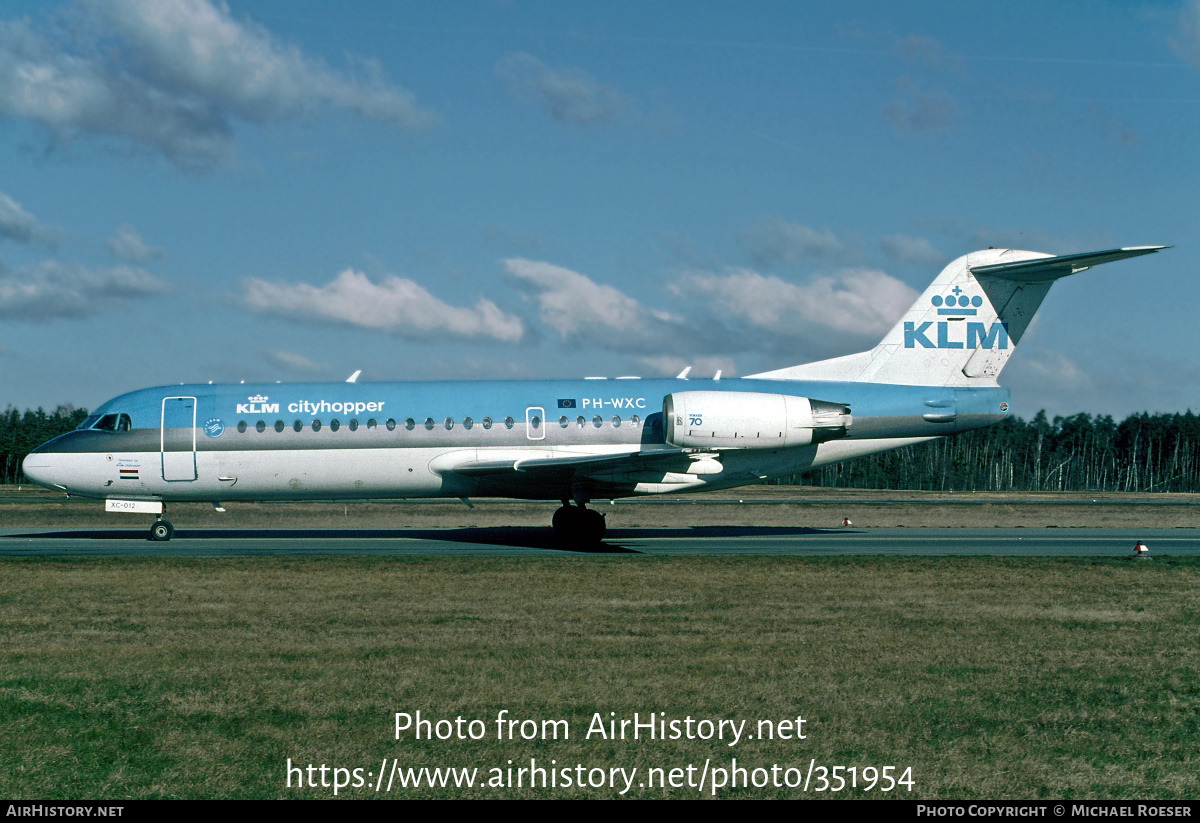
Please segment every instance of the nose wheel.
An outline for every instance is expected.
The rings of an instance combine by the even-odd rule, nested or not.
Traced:
[[[151,540],[163,542],[170,540],[173,535],[174,530],[172,524],[165,520],[160,518],[154,522],[151,528],[150,533]]]

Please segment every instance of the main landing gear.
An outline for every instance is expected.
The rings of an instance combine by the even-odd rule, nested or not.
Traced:
[[[554,513],[552,524],[556,538],[562,543],[592,545],[599,543],[604,536],[606,529],[605,517],[600,512],[585,508],[583,504],[572,505],[567,501],[563,501],[563,506]]]

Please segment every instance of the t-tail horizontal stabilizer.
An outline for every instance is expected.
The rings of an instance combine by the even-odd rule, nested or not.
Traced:
[[[1023,335],[1054,280],[1100,264],[1153,253],[1167,246],[1140,246],[1060,256],[1008,249],[988,249],[969,254],[952,261],[873,350],[856,354],[755,375],[751,378],[789,380],[834,380],[932,386],[968,386],[992,385]]]
[[[990,276],[1023,282],[1035,282],[1050,281],[1085,270],[1093,266],[1153,253],[1168,247],[1164,246],[1143,246],[1067,255],[1042,257],[1038,259],[970,266],[970,272],[977,277]]]

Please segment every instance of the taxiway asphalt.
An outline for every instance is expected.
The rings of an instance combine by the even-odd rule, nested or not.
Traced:
[[[366,556],[427,557],[640,555],[645,556],[829,556],[834,555],[1052,557],[1134,557],[1133,545],[1141,539],[1150,549],[1147,558],[1200,556],[1200,529],[972,528],[930,528],[822,529],[791,527],[722,527],[611,529],[602,544],[589,550],[557,544],[549,528],[499,527],[489,528],[397,529],[178,529],[170,542],[152,542],[146,530],[114,529],[0,529],[0,558],[35,557],[81,558],[96,557],[247,557]]]

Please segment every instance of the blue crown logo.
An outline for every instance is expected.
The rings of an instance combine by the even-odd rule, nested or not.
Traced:
[[[956,286],[952,294],[944,296],[934,295],[931,299],[932,305],[938,308],[938,315],[967,316],[975,316],[979,307],[983,305],[983,298],[977,295],[970,297],[962,293],[962,289]]]

